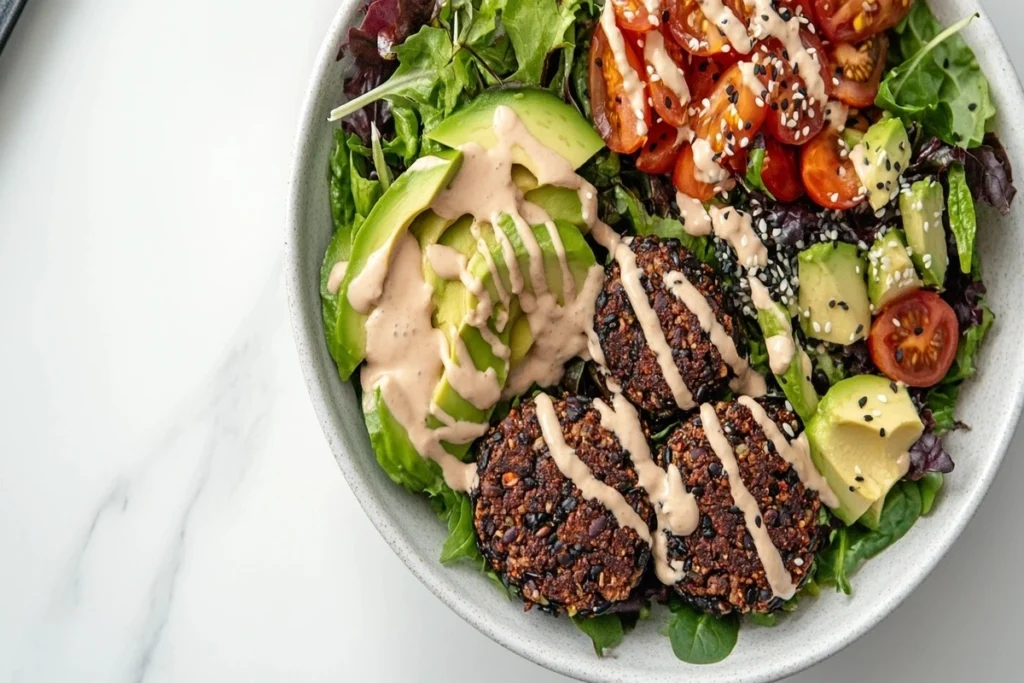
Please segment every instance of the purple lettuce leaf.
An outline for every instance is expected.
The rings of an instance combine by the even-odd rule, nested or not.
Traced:
[[[936,138],[928,139],[917,152],[910,170],[910,175],[943,173],[954,162],[963,164],[967,174],[968,183],[975,200],[987,203],[1004,215],[1009,213],[1010,205],[1016,194],[1016,190],[1013,184],[1013,173],[1012,166],[1005,149],[995,134],[987,134],[983,145],[969,150],[951,146]]]

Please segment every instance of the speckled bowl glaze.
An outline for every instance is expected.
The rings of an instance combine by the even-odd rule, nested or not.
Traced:
[[[850,598],[828,591],[770,629],[744,628],[732,656],[717,665],[696,668],[675,659],[658,619],[643,622],[609,658],[597,659],[589,642],[565,618],[555,619],[538,612],[525,613],[470,567],[443,567],[437,560],[446,531],[423,500],[409,494],[388,479],[375,461],[352,386],[340,380],[326,348],[322,331],[318,288],[320,263],[332,230],[328,207],[327,167],[332,135],[327,113],[339,101],[343,66],[334,59],[345,32],[355,18],[359,0],[343,0],[318,56],[300,122],[291,181],[286,243],[287,283],[298,352],[314,406],[341,470],[370,519],[410,570],[447,605],[493,640],[546,667],[583,680],[622,681],[762,682],[790,675],[828,657],[858,638],[900,604],[943,557],[974,513],[994,476],[1016,424],[1024,392],[1024,364],[1019,361],[1020,318],[1016,317],[1020,292],[1024,291],[1024,224],[1020,200],[1013,215],[1004,218],[982,206],[979,230],[990,300],[999,318],[987,342],[978,377],[964,389],[958,415],[974,429],[951,436],[948,443],[957,463],[934,513],[919,522],[903,540],[865,565],[856,576],[856,593]],[[964,32],[991,82],[1000,117],[998,130],[1018,169],[1024,169],[1024,130],[1013,121],[1024,108],[1024,93],[991,24],[984,15]],[[930,4],[946,24],[981,9],[976,0],[931,0]]]

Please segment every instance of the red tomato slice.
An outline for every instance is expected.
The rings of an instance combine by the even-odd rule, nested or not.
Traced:
[[[710,56],[734,52],[729,41],[719,28],[706,17],[701,6],[701,0],[675,0],[669,9],[668,27],[671,34],[683,49],[697,56]],[[749,13],[743,0],[724,0],[724,4],[746,27]]]
[[[650,174],[662,174],[670,172],[673,168],[680,150],[686,141],[679,133],[678,129],[665,122],[654,123],[649,133],[636,162],[637,169]]]
[[[914,0],[815,0],[815,11],[819,25],[829,40],[836,43],[845,42],[857,43],[869,37],[883,32],[897,25],[907,15]]]
[[[849,209],[864,201],[865,196],[860,193],[861,183],[849,158],[841,155],[841,142],[838,130],[829,125],[801,149],[801,175],[804,187],[809,197],[816,203],[826,208],[841,210]]]
[[[889,41],[885,34],[877,34],[857,44],[841,43],[830,46],[829,53],[834,80],[829,81],[834,96],[848,106],[860,108],[872,106],[876,98],[888,51]]]
[[[761,176],[764,186],[778,201],[786,203],[793,202],[805,194],[801,182],[797,160],[796,149],[790,146],[786,146],[769,137],[765,139],[765,154],[761,171]]]
[[[868,339],[868,345],[873,362],[887,377],[914,387],[929,387],[938,383],[946,374],[955,358],[959,342],[959,330],[956,316],[951,307],[934,292],[919,290],[904,296],[888,305],[874,320]]]
[[[642,0],[608,0],[613,6],[616,16],[616,22],[621,28],[635,32],[646,32],[654,27],[649,18],[649,13]]]
[[[647,51],[644,51],[645,63],[649,70],[647,79],[654,110],[663,120],[676,127],[684,126],[688,123],[687,105],[680,101],[678,94],[666,85],[656,66],[646,61]],[[675,42],[671,37],[663,37],[661,33],[649,33],[644,40],[650,40],[652,36],[657,40],[662,40],[666,52],[675,65],[684,71],[687,63],[687,55]]]
[[[686,76],[691,96],[691,107],[700,107],[702,100],[708,97],[715,88],[726,68],[719,62],[709,58],[691,57],[689,66],[686,70]]]
[[[707,97],[708,107],[701,101],[695,102],[696,114],[690,126],[697,137],[707,141],[716,155],[726,158],[737,156],[745,159],[745,151],[765,120],[766,108],[764,101],[760,99],[761,93],[755,93],[746,84],[741,65],[734,65],[724,72],[712,92]],[[745,162],[739,168],[745,168]]]
[[[766,129],[771,136],[786,144],[803,144],[816,135],[824,125],[823,112],[826,102],[814,98],[808,92],[804,78],[794,70],[781,43],[773,39],[760,48],[755,55],[761,66],[767,70],[772,83],[770,98],[770,112],[766,121]],[[801,39],[805,47],[816,56],[820,64],[819,73],[828,90],[831,75],[826,52],[820,40],[808,31],[801,31]]]
[[[698,181],[696,175],[697,171],[695,163],[693,150],[690,145],[685,145],[678,156],[672,178],[675,188],[680,192],[703,202],[712,199],[715,194],[714,186],[709,184]]]
[[[623,78],[618,69],[606,35],[599,24],[594,32],[589,52],[589,91],[594,125],[609,149],[620,154],[631,154],[641,147],[645,139],[645,133],[639,130],[640,117],[634,109],[625,88]],[[628,40],[623,44],[627,61],[640,78],[645,73],[640,59]],[[646,125],[644,130],[650,126],[650,110],[644,93],[641,115]]]

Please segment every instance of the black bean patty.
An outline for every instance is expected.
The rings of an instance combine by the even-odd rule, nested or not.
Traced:
[[[650,546],[631,528],[620,527],[611,513],[599,502],[585,500],[577,487],[560,472],[544,441],[532,399],[515,408],[481,439],[478,452],[479,486],[472,494],[478,546],[492,569],[520,593],[529,608],[536,604],[551,612],[585,615],[600,613],[628,598],[641,579],[650,557]],[[620,492],[652,529],[656,516],[643,490],[638,488],[638,479],[627,452],[623,450],[616,437],[600,425],[600,417],[589,398],[570,396],[553,402],[567,444],[572,447],[597,478]]]
[[[688,490],[695,496],[701,513],[698,529],[688,537],[673,536],[669,542],[669,560],[682,562],[687,575],[674,587],[683,598],[699,609],[716,614],[756,612],[767,613],[780,608],[783,601],[773,596],[752,538],[747,529],[742,511],[734,505],[727,475],[705,436],[699,414],[695,414],[674,431],[659,453],[662,464],[673,463],[679,467]],[[795,471],[778,453],[746,407],[734,401],[714,406],[722,427],[735,453],[743,483],[756,500],[768,532],[795,584],[801,585],[810,569],[821,540],[818,518],[821,503],[817,493],[804,487]],[[774,400],[759,400],[768,414],[782,428],[787,422],[796,434],[799,427],[798,417]]]
[[[737,348],[743,349],[739,326],[725,303],[722,288],[713,270],[682,247],[678,240],[650,236],[635,238],[630,246],[643,273],[640,279],[653,309],[656,313],[684,382],[697,402],[709,400],[726,389],[731,373],[709,336],[701,327],[697,316],[664,286],[662,276],[672,271],[680,271],[709,302],[718,320],[737,343]],[[649,346],[622,284],[619,264],[613,259],[606,267],[604,287],[597,297],[594,324],[611,376],[620,384],[627,399],[656,419],[668,416],[679,410],[654,353]]]

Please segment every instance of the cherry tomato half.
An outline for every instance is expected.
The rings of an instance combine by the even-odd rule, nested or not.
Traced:
[[[743,74],[743,69],[752,68],[750,64],[736,64],[724,72],[713,90],[707,97],[709,104],[706,108],[702,101],[694,103],[697,111],[691,123],[695,136],[708,142],[716,156],[719,163],[745,169],[746,149],[764,122],[766,114],[766,105],[759,95],[747,86],[747,80]],[[736,165],[730,162],[730,157],[737,157],[736,161],[742,160],[742,164]]]
[[[934,292],[919,290],[902,297],[888,305],[876,318],[871,327],[868,344],[872,360],[882,373],[892,379],[914,387],[930,387],[939,382],[946,374],[955,358],[959,341],[958,319],[951,307]]]
[[[620,154],[630,154],[638,150],[644,142],[651,118],[646,92],[642,98],[642,111],[636,112],[625,87],[623,78],[618,69],[605,32],[598,26],[591,41],[589,57],[589,90],[594,124],[608,148]],[[628,62],[639,78],[644,72],[643,65],[629,41],[625,41],[624,50]]]
[[[849,209],[864,201],[864,196],[860,194],[861,183],[849,158],[841,155],[843,148],[838,129],[829,125],[801,149],[801,177],[808,196],[816,203],[826,208],[841,210]]]
[[[815,10],[819,25],[827,37],[834,43],[846,42],[857,43],[869,37],[883,32],[897,25],[909,12],[913,0],[872,0],[868,2],[864,0],[815,0]]]
[[[702,100],[708,97],[715,88],[726,68],[718,61],[709,58],[691,56],[689,66],[685,71],[691,95],[691,107],[700,107]]]
[[[765,187],[778,201],[786,203],[793,202],[804,194],[804,189],[801,182],[797,160],[796,149],[790,146],[786,146],[769,137],[765,141],[765,154],[761,171],[761,178]]]
[[[674,186],[679,192],[704,202],[713,198],[715,194],[714,186],[697,180],[697,170],[692,146],[686,144],[678,155],[672,178]]]
[[[616,23],[622,28],[631,31],[640,33],[650,30],[654,27],[649,18],[649,13],[642,0],[608,0],[612,3],[616,16]]]
[[[845,104],[854,107],[868,107],[874,104],[885,65],[889,42],[884,33],[870,37],[856,45],[849,43],[840,43],[830,47],[829,54],[833,73],[831,77],[839,81],[837,86],[833,80],[829,81],[835,97]]]
[[[770,111],[766,123],[766,130],[779,141],[788,144],[804,144],[821,130],[823,123],[823,112],[826,102],[809,95],[804,78],[794,68],[787,57],[788,53],[778,40],[771,40],[757,50],[755,56],[771,78]],[[826,88],[831,78],[826,52],[822,42],[807,30],[800,32],[802,42],[809,52],[815,56],[819,63],[819,74]]]
[[[735,52],[729,40],[720,28],[705,16],[701,0],[677,0],[670,6],[668,26],[670,33],[680,46],[692,54],[699,56],[727,55]],[[724,4],[742,24],[742,29],[745,34],[750,12],[743,0],[724,0]],[[741,27],[737,26],[732,29],[738,31]]]
[[[637,169],[650,174],[664,174],[672,170],[680,149],[686,143],[686,139],[680,135],[677,128],[663,121],[654,124],[649,133],[636,162]]]
[[[650,70],[647,80],[654,110],[663,120],[676,127],[684,126],[688,123],[687,104],[681,101],[678,93],[665,81],[666,75],[671,79],[677,79],[682,83],[686,83],[683,67],[687,62],[686,53],[677,45],[673,39],[664,37],[660,32],[652,31],[645,35],[644,59],[646,67]],[[675,73],[667,74],[661,73],[662,70],[647,60],[652,53],[652,48],[663,48],[675,66],[670,65],[667,67],[679,69]]]

